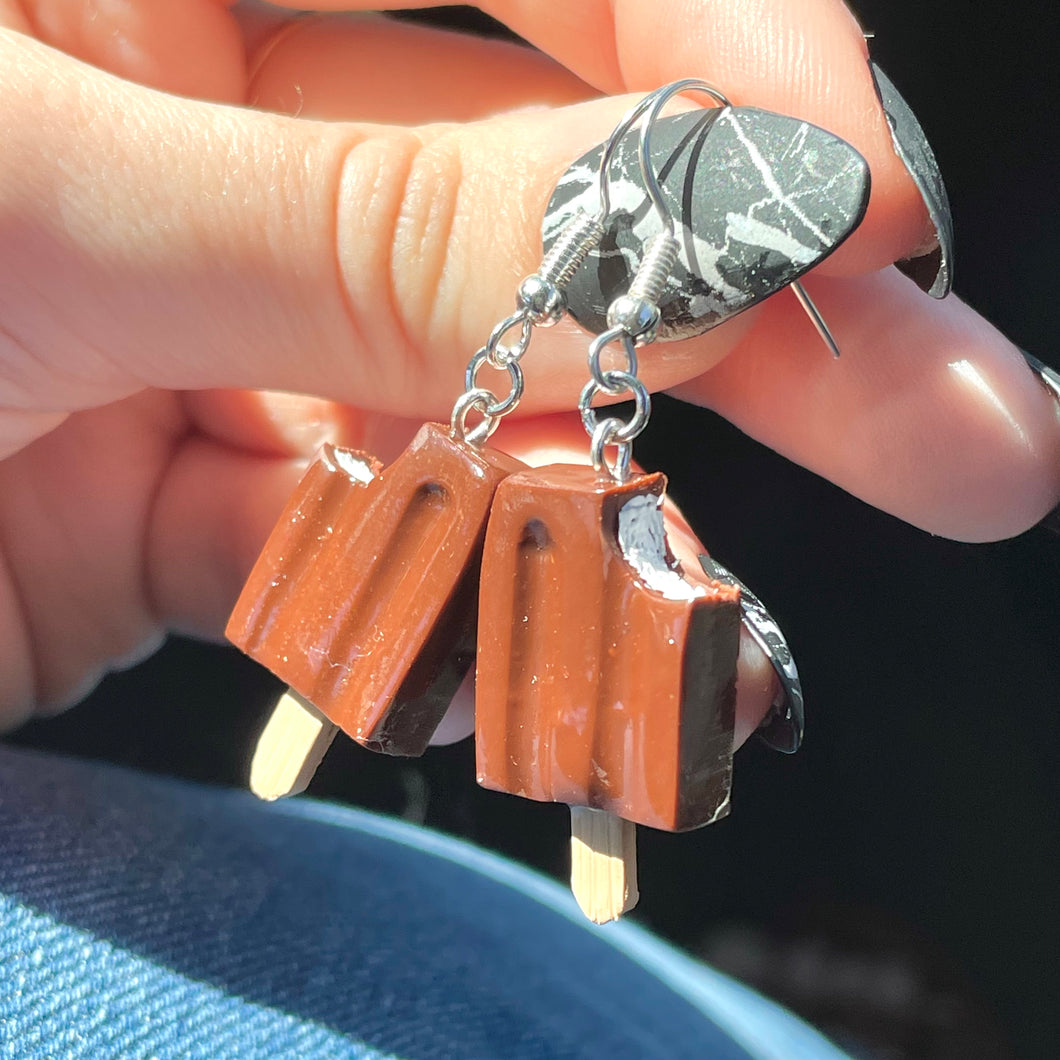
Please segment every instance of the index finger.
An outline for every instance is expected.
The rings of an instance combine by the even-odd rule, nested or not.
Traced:
[[[864,156],[872,172],[873,194],[860,230],[821,268],[826,273],[849,274],[874,270],[934,245],[934,231],[917,188],[896,153],[869,69],[867,47],[861,27],[841,0],[726,0],[670,0],[611,0],[558,4],[543,0],[486,0],[476,5],[603,93],[647,92],[682,77],[701,77],[719,86],[734,104],[754,106],[809,121],[845,139]],[[311,5],[319,10],[379,7],[373,3],[326,0]],[[391,10],[420,7],[416,0],[398,0],[382,5]],[[291,0],[281,0],[281,6],[304,8]]]
[[[630,101],[608,100],[455,126],[404,128],[295,120],[161,94],[108,76],[21,37],[0,32],[0,55],[13,102],[0,117],[6,151],[0,162],[0,208],[5,326],[30,357],[16,359],[8,405],[66,410],[117,398],[145,384],[173,388],[248,387],[305,391],[407,416],[439,415],[449,406],[468,357],[511,306],[515,287],[540,261],[540,220],[554,182],[572,160],[607,135]],[[584,339],[572,330],[554,330],[529,364],[529,407],[544,410],[570,407],[572,388],[581,388]],[[693,377],[725,354],[735,335],[720,328],[696,342],[658,352],[648,378],[656,388]],[[892,246],[908,210],[900,195],[882,198],[893,224],[855,232],[870,258],[901,256],[915,245]],[[836,49],[840,69],[856,58],[857,84],[872,92],[861,42],[841,8],[816,0],[812,6],[847,29]],[[792,78],[789,112],[802,110],[807,92]],[[869,138],[884,118],[874,103],[864,131]],[[734,70],[746,47],[732,41]],[[429,85],[424,88],[424,119],[430,116]],[[721,65],[721,53],[702,66]]]

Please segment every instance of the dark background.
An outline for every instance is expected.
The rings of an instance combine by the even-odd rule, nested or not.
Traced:
[[[713,552],[752,585],[782,623],[798,659],[808,705],[807,745],[791,759],[752,743],[738,754],[733,815],[713,828],[678,837],[640,830],[641,902],[633,917],[782,1000],[861,1054],[884,1060],[1055,1056],[1060,1038],[1060,799],[1060,539],[1038,528],[1008,542],[971,546],[935,539],[882,514],[756,444],[710,413],[661,399],[637,458],[670,474],[672,492]],[[866,29],[876,31],[872,51],[920,117],[946,177],[956,226],[956,291],[1026,349],[1057,366],[1056,92],[1048,93],[1058,28],[1054,5],[861,1],[855,5]],[[81,707],[58,719],[28,725],[11,740],[223,784],[243,784],[250,750],[278,689],[273,679],[234,651],[174,639],[149,663],[109,678]],[[411,761],[379,758],[339,738],[312,784],[311,793],[356,803],[454,832],[562,877],[566,871],[567,811],[477,790],[470,741]],[[490,31],[489,21],[456,13],[464,26]]]

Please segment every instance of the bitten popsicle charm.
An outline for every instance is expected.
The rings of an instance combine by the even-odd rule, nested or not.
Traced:
[[[569,223],[534,273],[520,284],[515,312],[501,321],[467,365],[464,392],[455,403],[448,429],[428,423],[394,464],[385,469],[371,456],[327,445],[296,489],[248,579],[225,630],[230,640],[290,684],[260,736],[251,767],[250,787],[261,798],[272,799],[304,791],[339,727],[366,747],[393,755],[422,755],[473,660],[479,564],[488,513],[497,484],[525,465],[485,444],[503,418],[518,406],[523,392],[522,360],[535,327],[555,324],[565,312],[564,286],[601,236],[601,221],[581,214]],[[508,375],[509,391],[502,399],[478,381],[486,367]]]
[[[476,696],[477,781],[484,786],[541,801],[564,802],[572,807],[572,886],[585,913],[597,923],[613,919],[636,903],[634,823],[677,832],[710,823],[727,813],[730,788],[736,663],[740,628],[739,590],[693,572],[682,572],[666,549],[662,515],[663,475],[639,475],[617,483],[585,466],[556,466],[514,474],[498,487],[488,528],[482,568]]]
[[[471,663],[476,661],[476,778],[487,788],[571,807],[571,887],[584,913],[597,924],[618,918],[638,901],[635,826],[681,831],[710,824],[729,812],[737,664],[742,620],[778,670],[789,701],[771,717],[768,739],[788,751],[802,739],[802,703],[797,672],[780,632],[762,605],[719,565],[683,570],[667,544],[662,513],[665,477],[632,469],[632,444],[649,423],[652,396],[638,375],[638,348],[662,338],[694,335],[790,284],[833,352],[839,349],[797,279],[852,231],[867,201],[867,168],[852,147],[806,123],[745,109],[739,114],[715,87],[689,78],[647,95],[626,115],[603,146],[575,163],[555,191],[546,221],[547,249],[537,271],[519,285],[514,312],[502,319],[470,361],[447,427],[428,423],[388,468],[366,454],[326,445],[291,497],[244,588],[227,626],[228,638],[290,685],[264,729],[251,764],[251,788],[268,800],[304,790],[338,729],[368,748],[392,755],[423,754]],[[535,328],[556,324],[568,311],[594,335],[588,346],[589,379],[578,401],[592,465],[531,468],[487,444],[500,422],[520,405],[524,387],[522,363]],[[679,92],[705,92],[719,107],[666,125],[661,158],[653,157],[650,138],[666,102]],[[821,165],[839,174],[814,212],[813,189]],[[597,410],[600,401],[633,400],[629,419]],[[484,370],[508,382],[500,396],[479,380]]]
[[[742,603],[738,582],[680,569],[667,547],[661,514],[663,477],[632,474],[631,443],[647,427],[652,398],[638,376],[638,347],[699,332],[790,284],[833,354],[838,346],[797,278],[834,249],[857,224],[868,200],[867,166],[849,145],[805,123],[755,111],[737,114],[721,91],[691,78],[658,90],[637,103],[603,146],[574,163],[553,195],[544,230],[563,225],[597,201],[605,235],[567,288],[569,310],[594,336],[588,350],[589,381],[578,400],[594,468],[555,467],[522,472],[501,483],[494,500],[483,557],[477,663],[476,747],[478,780],[485,787],[571,806],[571,886],[582,910],[597,923],[615,919],[637,902],[635,823],[676,832],[709,824],[729,812],[736,670]],[[690,91],[704,93],[721,107],[670,122],[659,160],[652,153],[651,135],[669,98]],[[843,175],[821,197],[815,169],[823,157]],[[635,403],[629,420],[595,410],[600,397]]]
[[[408,448],[388,469],[360,454],[327,446],[296,489],[248,580],[226,628],[229,639],[292,686],[264,731],[252,768],[251,788],[269,800],[305,788],[337,727],[365,746],[394,755],[421,755],[472,662],[479,559],[490,503],[499,481],[524,465],[496,450],[475,448],[452,440],[445,428],[427,423]]]

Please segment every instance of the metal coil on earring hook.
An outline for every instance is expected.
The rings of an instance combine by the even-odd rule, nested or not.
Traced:
[[[661,315],[658,302],[680,253],[673,219],[666,205],[646,149],[652,123],[667,100],[681,91],[703,90],[727,108],[729,100],[718,90],[699,79],[688,79],[664,87],[642,99],[620,122],[602,152],[598,173],[601,225],[609,212],[610,166],[616,145],[640,121],[640,163],[643,181],[664,229],[650,241],[627,292],[611,301],[607,314],[609,328],[590,343],[588,361],[591,378],[580,395],[579,408],[584,426],[591,439],[591,453],[594,466],[622,482],[629,475],[632,442],[647,427],[651,409],[650,393],[637,376],[636,345],[650,344],[655,339]],[[635,411],[627,423],[615,416],[600,420],[591,403],[600,392],[616,398],[628,394],[635,400]],[[608,345],[620,341],[626,359],[625,369],[603,369],[602,356]],[[618,446],[618,457],[613,467],[607,464],[603,451],[609,446]]]
[[[588,254],[599,243],[604,231],[603,222],[598,218],[592,217],[583,211],[578,211],[542,261],[538,274],[545,282],[562,288],[569,282]]]

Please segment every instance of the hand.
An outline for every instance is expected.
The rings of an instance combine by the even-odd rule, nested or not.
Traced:
[[[150,652],[168,628],[218,637],[243,578],[308,456],[325,436],[393,457],[422,418],[447,418],[468,357],[510,307],[517,282],[538,265],[540,216],[557,175],[584,150],[605,138],[632,98],[679,76],[707,76],[735,101],[805,118],[849,140],[871,164],[873,197],[862,227],[806,284],[844,349],[840,362],[827,357],[790,297],[780,296],[693,341],[653,346],[642,367],[645,382],[718,410],[746,431],[862,498],[932,532],[974,541],[1014,535],[1037,521],[1060,496],[1057,410],[1007,340],[955,298],[935,303],[887,265],[927,247],[933,235],[920,197],[892,147],[869,77],[861,31],[837,0],[766,0],[754,19],[740,3],[551,4],[496,0],[489,7],[542,53],[366,16],[298,16],[252,4],[228,9],[216,0],[145,0],[87,13],[76,0],[0,3],[0,218],[0,719],[7,724],[80,697],[105,668]],[[583,384],[585,336],[566,324],[536,337],[527,366],[527,417],[498,437],[505,448],[538,462],[553,448],[585,453],[580,428],[561,415]],[[769,699],[761,661],[746,653],[741,673],[740,734],[751,731]]]

